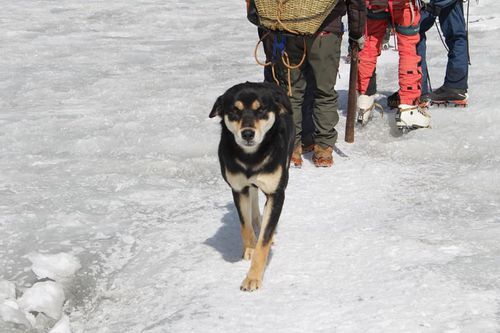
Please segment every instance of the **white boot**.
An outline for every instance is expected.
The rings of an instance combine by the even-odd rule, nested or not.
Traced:
[[[357,102],[358,106],[358,110],[357,121],[359,124],[364,125],[373,117],[372,112],[375,106],[375,99],[373,95],[372,96],[364,95],[360,95]]]
[[[399,129],[407,129],[426,128],[430,127],[430,115],[426,113],[426,108],[415,105],[400,104],[397,111],[396,116],[396,124]]]

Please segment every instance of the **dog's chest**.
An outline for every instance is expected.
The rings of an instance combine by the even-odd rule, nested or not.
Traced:
[[[229,184],[234,191],[240,192],[246,187],[253,185],[259,188],[265,193],[274,193],[279,187],[282,175],[282,166],[278,166],[273,172],[258,172],[248,176],[241,172],[232,172],[226,169],[225,172],[226,179]]]

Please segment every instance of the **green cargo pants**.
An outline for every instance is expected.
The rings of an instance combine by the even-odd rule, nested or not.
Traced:
[[[338,134],[335,128],[339,120],[338,109],[338,95],[334,88],[336,83],[340,57],[341,34],[329,33],[315,36],[286,36],[286,50],[291,66],[299,64],[305,51],[306,55],[305,61],[299,68],[290,70],[292,93],[290,98],[293,109],[293,115],[296,131],[295,146],[301,144],[302,124],[302,105],[307,84],[304,72],[307,63],[315,76],[313,121],[315,126],[315,143],[324,147],[328,146],[333,147],[337,139]],[[287,69],[281,62],[280,67],[281,81],[284,86],[288,83]],[[283,87],[288,90],[288,85]],[[306,49],[304,51],[304,40]]]

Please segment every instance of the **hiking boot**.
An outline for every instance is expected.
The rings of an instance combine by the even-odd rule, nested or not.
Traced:
[[[427,115],[426,108],[418,105],[412,105],[400,104],[397,111],[396,116],[396,125],[400,130],[409,129],[426,128],[430,127],[430,115]]]
[[[318,144],[317,143],[314,147],[314,152],[312,158],[313,163],[317,167],[331,167],[333,164],[333,159],[332,155],[333,151],[333,147],[328,146],[324,147],[323,147]]]
[[[450,88],[443,86],[430,93],[430,97],[432,104],[442,104],[447,105],[449,104],[457,106],[467,106],[468,102],[468,98],[467,89],[462,89]]]
[[[373,95],[371,96],[365,95],[363,94],[358,97],[358,102],[357,100],[358,107],[357,122],[362,125],[366,125],[367,122],[371,119],[373,115],[372,112],[375,106],[375,99]]]
[[[387,106],[392,109],[399,108],[400,103],[400,99],[399,92],[397,91],[391,95],[387,98]],[[422,94],[419,99],[419,106],[426,108],[430,106],[431,99],[429,93],[425,93],[427,94]]]
[[[301,168],[303,160],[302,159],[302,147],[300,143],[299,145],[297,145],[293,151],[291,158],[291,165],[296,168]]]

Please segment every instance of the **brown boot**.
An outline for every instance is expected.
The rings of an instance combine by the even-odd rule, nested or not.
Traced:
[[[333,148],[329,146],[323,147],[318,144],[317,143],[314,147],[314,153],[312,157],[313,164],[317,167],[331,167],[333,164],[333,159],[332,155],[333,151]]]
[[[301,144],[300,144],[296,146],[292,154],[291,159],[291,165],[297,168],[301,168],[302,164],[302,148]]]

